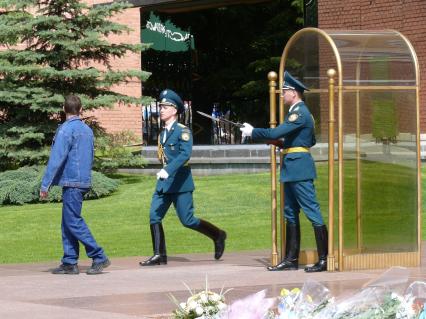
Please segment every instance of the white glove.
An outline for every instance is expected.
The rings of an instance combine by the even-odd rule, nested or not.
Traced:
[[[248,123],[243,123],[244,126],[241,128],[240,129],[241,133],[242,131],[242,136],[245,137],[250,137],[252,136],[253,126]]]
[[[156,174],[157,176],[157,180],[160,179],[167,179],[169,175],[166,170],[162,169]]]

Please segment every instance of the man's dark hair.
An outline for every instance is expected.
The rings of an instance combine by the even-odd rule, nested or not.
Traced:
[[[81,101],[79,97],[74,95],[69,95],[65,97],[64,108],[65,113],[74,115],[78,115],[80,113],[82,106]]]

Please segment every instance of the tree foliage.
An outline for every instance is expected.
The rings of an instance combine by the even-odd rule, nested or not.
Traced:
[[[64,96],[71,93],[79,95],[86,110],[112,106],[116,103],[124,103],[141,104],[141,99],[113,92],[110,87],[135,79],[146,80],[150,74],[141,70],[130,69],[126,70],[112,70],[111,61],[122,57],[129,52],[139,52],[148,46],[139,44],[110,43],[107,37],[131,31],[127,26],[111,21],[111,17],[123,11],[128,5],[122,2],[114,2],[110,4],[90,7],[78,0],[0,0],[0,44],[4,48],[0,53],[0,139],[0,169],[43,162],[47,158],[48,150],[45,146],[49,144],[57,125],[63,117],[61,113]]]
[[[108,173],[113,173],[120,168],[130,168],[135,167],[140,168],[146,165],[146,161],[140,154],[140,149],[139,144],[133,144],[138,142],[132,131],[123,131],[118,133],[106,133],[96,139],[96,149],[94,165],[94,169],[101,172]],[[138,145],[133,147],[132,145]]]

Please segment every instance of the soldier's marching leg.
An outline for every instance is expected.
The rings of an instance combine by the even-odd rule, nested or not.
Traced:
[[[184,226],[195,230],[205,235],[214,241],[214,259],[220,259],[224,252],[225,248],[225,241],[227,236],[226,232],[220,229],[214,225],[204,220],[196,218],[193,213],[194,212],[192,192],[186,192],[177,194],[174,203],[176,210],[181,222]]]
[[[161,222],[170,206],[172,201],[170,195],[162,193],[156,191],[153,195],[151,204],[150,213],[150,226],[151,236],[153,248],[153,255],[148,259],[144,261],[139,263],[142,266],[150,266],[163,264],[167,264],[167,258],[165,238],[163,227]]]
[[[163,264],[167,264],[167,258],[164,231],[161,223],[159,224],[154,224],[150,225],[153,249],[153,255],[148,259],[144,261],[139,263],[142,266],[150,266]]]
[[[216,260],[220,259],[224,252],[225,248],[225,241],[227,236],[226,232],[220,229],[214,225],[204,220],[200,219],[200,222],[198,226],[193,229],[205,235],[213,240],[214,244],[214,257]]]

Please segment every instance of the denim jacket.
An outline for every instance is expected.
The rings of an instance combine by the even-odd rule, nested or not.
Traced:
[[[82,188],[91,188],[91,171],[94,153],[94,139],[92,130],[77,116],[70,118],[60,125],[56,132],[51,149],[50,157],[42,180],[41,191],[48,191],[49,187],[53,185]]]

